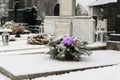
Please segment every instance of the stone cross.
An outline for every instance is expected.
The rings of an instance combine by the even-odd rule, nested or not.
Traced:
[[[75,16],[75,10],[76,0],[60,0],[60,16]]]

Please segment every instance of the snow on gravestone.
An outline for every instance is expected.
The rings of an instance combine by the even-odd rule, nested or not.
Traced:
[[[55,32],[56,36],[60,36],[69,35],[70,37],[71,31],[71,23],[69,22],[59,21],[57,22],[56,23],[56,27]]]

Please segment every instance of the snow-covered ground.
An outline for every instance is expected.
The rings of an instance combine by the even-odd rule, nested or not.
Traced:
[[[103,68],[93,69],[82,71],[72,72],[68,74],[58,75],[51,76],[39,78],[33,79],[34,80],[120,80],[120,65],[115,65],[117,66],[107,67]]]

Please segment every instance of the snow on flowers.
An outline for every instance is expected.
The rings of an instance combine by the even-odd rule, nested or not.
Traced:
[[[13,28],[14,22],[12,21],[7,21],[9,22],[5,22],[5,24],[1,27],[4,29],[11,29],[12,26]]]
[[[51,50],[47,53],[50,54],[52,58],[63,60],[80,60],[81,55],[90,55],[91,52],[89,51],[85,48],[85,43],[84,45],[85,42],[80,40],[80,39],[67,36],[62,36],[64,37],[61,37],[51,40],[50,44],[49,42],[50,49]]]
[[[74,43],[75,45],[75,41],[74,38],[66,36],[64,36],[63,39],[64,46],[68,47],[73,45]]]
[[[50,34],[41,33],[43,34],[41,34],[33,35],[28,37],[27,40],[28,45],[29,44],[42,45],[48,44],[51,38],[52,39],[54,36]]]

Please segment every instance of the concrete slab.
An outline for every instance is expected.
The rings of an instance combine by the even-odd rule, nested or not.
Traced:
[[[93,69],[81,71],[71,72],[67,74],[59,75],[54,75],[46,77],[42,77],[34,79],[31,80],[119,80],[120,78],[120,74],[119,76],[120,72],[120,65],[114,65],[116,66],[112,66],[101,68]]]
[[[0,53],[3,52],[15,51],[24,50],[36,49],[45,48],[49,48],[47,46],[43,45],[35,45],[27,44],[27,40],[19,40],[11,42],[10,41],[9,45],[3,45],[1,41],[0,44]]]
[[[28,36],[35,35],[33,34],[21,34],[21,37],[19,38],[15,38],[18,40],[26,40]],[[0,41],[2,41],[2,36],[0,34]],[[8,37],[15,37],[15,35],[11,35]]]
[[[46,53],[49,51],[49,48],[43,47],[41,48],[36,48],[32,49],[34,48],[30,49],[26,49],[20,50],[8,51],[4,52],[6,51],[0,52],[0,56],[4,56],[3,55],[5,56],[12,55],[30,55],[35,54],[39,54],[43,53],[41,54]]]
[[[95,51],[90,57],[82,56],[82,57],[81,61],[77,62],[73,61],[59,61],[51,59],[49,55],[47,54],[28,55],[21,55],[17,56],[19,55],[4,56],[0,56],[0,66],[11,73],[16,76],[24,76],[31,75],[31,76],[48,72],[48,73],[56,71],[68,70],[75,69],[83,68],[88,67],[100,66],[102,65],[119,64],[120,62],[120,51]]]
[[[101,43],[103,42],[96,42],[94,43],[93,43],[86,45],[86,48],[90,50],[105,50],[106,48],[106,43],[105,42]]]

